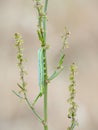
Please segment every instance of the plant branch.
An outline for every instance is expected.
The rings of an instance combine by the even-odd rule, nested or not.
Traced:
[[[26,91],[27,93],[26,88],[26,83],[24,78],[25,72],[23,64],[24,60],[23,55],[23,41],[21,35],[17,33],[15,33],[15,36],[16,44],[15,44],[17,48],[17,55],[18,65],[20,73],[20,79],[21,83],[19,84],[20,83],[17,84],[20,89],[19,94],[17,93],[14,91],[13,92],[20,98],[24,99],[28,105],[29,107],[29,109],[30,107],[32,111],[36,117],[40,120],[43,125],[46,125],[43,123],[44,121],[35,110],[31,104],[27,97],[27,95]],[[21,94],[22,92],[22,95],[19,95]]]

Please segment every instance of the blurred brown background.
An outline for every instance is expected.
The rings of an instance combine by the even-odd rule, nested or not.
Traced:
[[[66,59],[64,64],[66,65],[66,69],[61,73],[59,77],[52,82],[49,86],[49,110],[49,130],[65,130],[69,122],[66,117],[67,113],[67,105],[66,101],[68,97],[68,89],[69,81],[68,77],[69,73],[68,69],[70,64],[74,61],[78,66],[78,75],[76,76],[77,82],[77,95],[76,100],[79,104],[78,115],[77,117],[79,121],[79,128],[76,128],[76,130],[98,130],[98,76],[98,15],[98,0],[49,0],[48,13],[48,36],[47,40],[50,45],[50,48],[47,53],[48,58],[48,62],[49,74],[51,74],[56,65],[57,60],[58,62],[59,52],[62,45],[60,37],[64,29],[65,24],[71,33],[71,37],[69,39],[70,48],[66,52]],[[37,120],[32,113],[28,108],[25,103],[19,100],[12,92],[12,90],[17,90],[17,86],[16,84],[19,80],[19,75],[18,70],[16,64],[16,50],[14,46],[15,41],[13,37],[15,32],[20,32],[23,36],[25,43],[25,57],[29,60],[26,64],[26,68],[28,71],[27,79],[28,83],[28,92],[31,102],[36,94],[37,95],[38,90],[37,75],[37,49],[39,48],[39,44],[36,32],[37,18],[35,9],[34,9],[32,0],[0,0],[0,130],[43,130],[42,126]],[[40,99],[36,106],[37,111],[42,115],[42,99]]]

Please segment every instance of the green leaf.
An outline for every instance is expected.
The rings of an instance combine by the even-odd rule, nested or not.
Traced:
[[[49,81],[54,79],[55,78],[61,73],[64,68],[63,66],[62,68],[58,69],[55,71],[54,72],[48,79]]]
[[[65,55],[66,54],[62,54],[59,61],[57,68],[60,68],[62,65],[64,61]]]
[[[22,90],[25,91],[25,87],[24,89],[23,86],[17,83],[18,87]]]
[[[24,97],[23,97],[13,90],[11,91],[18,97],[22,99],[24,99]]]

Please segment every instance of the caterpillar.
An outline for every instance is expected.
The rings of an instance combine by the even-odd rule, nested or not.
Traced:
[[[40,93],[43,94],[44,92],[44,82],[45,84],[44,80],[45,82],[44,76],[45,78],[44,73],[45,73],[44,70],[44,58],[45,60],[44,55],[44,48],[40,48],[38,51],[38,81],[40,89]]]

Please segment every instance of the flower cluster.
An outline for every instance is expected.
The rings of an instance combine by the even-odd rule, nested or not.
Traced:
[[[22,98],[23,98],[25,97],[20,95],[21,92],[24,96],[26,92],[26,83],[24,79],[24,74],[25,76],[26,72],[24,69],[24,65],[23,64],[24,60],[23,55],[23,40],[20,34],[19,33],[15,33],[15,38],[16,42],[15,45],[17,49],[17,56],[18,64],[20,75],[20,79],[21,83],[17,83],[17,84],[20,89],[19,93],[16,93],[14,90],[14,93],[18,96]]]
[[[38,28],[37,32],[39,39],[41,43],[41,46],[45,45],[45,34],[44,23],[45,19],[47,19],[46,13],[44,11],[44,7],[41,1],[42,0],[34,0],[35,4],[35,7],[38,13]]]
[[[66,129],[69,130],[73,130],[75,127],[76,126],[78,125],[78,121],[76,119],[76,114],[78,105],[77,104],[74,100],[75,100],[75,96],[76,92],[75,87],[75,73],[77,69],[76,65],[73,63],[70,68],[70,79],[71,85],[70,83],[69,88],[70,96],[68,100],[67,100],[70,106],[69,110],[68,111],[68,118],[71,119],[71,125]]]
[[[62,36],[63,44],[62,50],[66,49],[64,48],[69,48],[69,45],[67,40],[70,34],[66,27],[64,28],[64,32]]]

